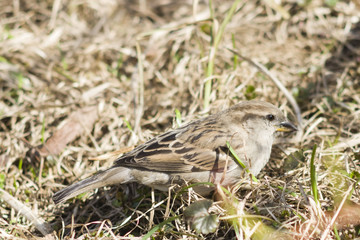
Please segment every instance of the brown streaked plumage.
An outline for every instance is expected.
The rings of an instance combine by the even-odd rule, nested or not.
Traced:
[[[216,114],[197,120],[177,129],[171,130],[152,139],[118,158],[110,169],[99,172],[93,176],[65,188],[54,194],[53,199],[55,203],[60,203],[79,194],[102,186],[132,182],[138,182],[162,190],[167,190],[172,183],[195,182],[207,182],[220,183],[226,186],[234,184],[241,179],[243,170],[232,158],[227,147],[227,141],[233,147],[238,155],[248,167],[252,174],[257,175],[268,161],[275,136],[275,132],[282,131],[295,131],[296,127],[288,121],[280,110],[270,103],[252,100],[242,102]],[[204,193],[211,191],[208,187],[198,187],[197,191]]]

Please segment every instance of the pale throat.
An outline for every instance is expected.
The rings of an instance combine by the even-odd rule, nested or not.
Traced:
[[[246,155],[247,161],[250,161],[250,170],[252,174],[257,175],[266,164],[269,160],[274,139],[274,131],[268,128],[263,128],[263,131],[254,131],[252,135],[250,135],[246,144],[246,148],[247,150]]]

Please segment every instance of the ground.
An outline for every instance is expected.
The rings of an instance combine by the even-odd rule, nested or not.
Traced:
[[[306,1],[178,1],[54,0],[34,1],[2,0],[0,7],[0,239],[48,238],[55,239],[141,238],[150,234],[156,239],[202,238],[211,239],[262,239],[264,231],[268,239],[354,239],[360,237],[359,185],[360,105],[360,5],[355,1],[320,0]],[[111,166],[113,158],[95,158],[113,151],[126,152],[156,135],[179,125],[226,108],[240,101],[248,99],[257,99],[270,102],[279,107],[299,128],[298,133],[283,135],[274,147],[270,161],[258,177],[259,183],[254,183],[249,176],[229,193],[218,190],[218,194],[209,198],[214,201],[209,212],[219,217],[219,224],[212,233],[197,233],[183,217],[184,211],[191,204],[204,198],[189,190],[179,195],[179,188],[164,193],[136,184],[103,188],[84,194],[61,205],[54,205],[51,196],[57,191],[75,181],[90,176],[97,171]]]

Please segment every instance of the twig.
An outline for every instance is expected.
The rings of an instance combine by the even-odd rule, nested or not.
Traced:
[[[249,58],[242,55],[237,51],[230,48],[226,49],[240,57],[254,66],[263,73],[271,79],[275,84],[284,94],[292,106],[295,112],[298,124],[299,130],[302,129],[302,124],[301,111],[296,101],[292,95],[291,94],[280,81],[280,80],[275,77],[266,67],[259,63]]]
[[[29,221],[33,223],[37,230],[38,230],[45,236],[52,233],[52,229],[48,223],[46,222],[30,209],[21,202],[12,196],[7,192],[1,189],[0,190],[0,196],[3,200],[20,214],[21,214],[26,217]]]
[[[153,229],[152,228],[153,223],[155,214],[155,210],[153,207],[151,211],[150,210],[149,223],[149,230]],[[152,205],[155,205],[155,196],[154,189],[152,186],[151,191],[151,197]]]

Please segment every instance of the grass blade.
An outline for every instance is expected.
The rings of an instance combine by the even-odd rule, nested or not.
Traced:
[[[179,216],[175,216],[170,218],[169,218],[161,223],[153,227],[147,234],[142,237],[142,240],[145,240],[150,239],[150,238],[155,232],[159,230],[165,225],[175,220],[175,219],[179,218]]]
[[[250,171],[243,162],[238,156],[235,151],[232,147],[228,141],[227,142],[227,146],[230,152],[233,156],[237,162],[247,173],[251,174],[252,179],[254,182],[258,182],[257,178],[253,175],[252,175]]]
[[[235,0],[231,7],[227,13],[224,20],[222,22],[218,32],[216,33],[213,44],[210,50],[209,56],[209,60],[207,68],[206,78],[208,79],[205,84],[204,91],[204,109],[208,109],[210,102],[210,98],[212,83],[211,76],[213,75],[215,58],[218,47],[219,44],[221,40],[225,29],[227,25],[230,21],[236,10],[238,5],[241,1],[242,0]]]
[[[317,147],[316,143],[313,148],[311,157],[310,162],[310,174],[311,184],[312,194],[317,205],[318,203],[319,205],[318,193],[317,182],[317,178],[315,166],[314,161]]]

